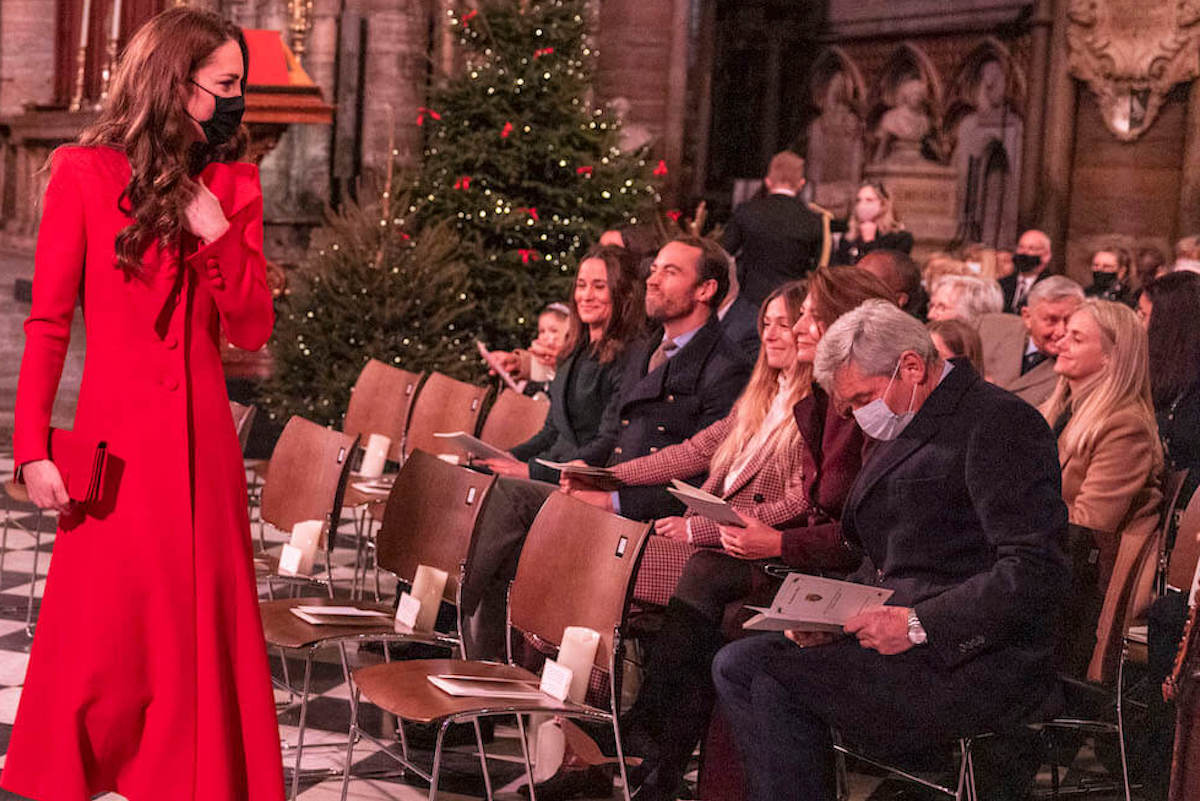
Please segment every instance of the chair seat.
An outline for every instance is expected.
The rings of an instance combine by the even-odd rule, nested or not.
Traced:
[[[393,625],[363,626],[315,625],[302,620],[290,612],[296,606],[349,606],[381,612],[390,617],[394,612],[390,604],[349,602],[344,599],[314,598],[310,597],[262,601],[260,608],[265,639],[270,646],[289,648],[302,648],[319,643],[345,638],[376,637],[396,634]]]
[[[482,676],[500,679],[538,680],[538,676],[522,668],[496,663],[443,659],[428,660],[409,660],[375,665],[353,672],[353,680],[365,698],[380,708],[404,720],[429,723],[460,713],[485,712],[495,713],[510,710],[537,711],[580,711],[592,709],[582,705],[559,701],[549,696],[538,699],[460,697],[448,695],[428,681],[428,677],[443,674]]]
[[[383,511],[381,507],[387,503],[388,497],[388,492],[371,492],[362,490],[354,486],[356,479],[352,478],[345,491],[344,500],[344,506],[351,508],[363,506],[380,507],[379,511]],[[358,479],[358,481],[366,481],[370,479]]]
[[[328,582],[326,578],[316,575],[310,576],[279,573],[280,557],[259,552],[253,555],[256,579],[260,580],[269,578],[275,580],[297,584],[327,586]]]

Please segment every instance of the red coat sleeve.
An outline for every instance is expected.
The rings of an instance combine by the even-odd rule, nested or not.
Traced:
[[[253,192],[242,186],[238,193],[249,195],[248,200],[229,217],[230,226],[223,236],[199,249],[185,260],[187,264],[207,287],[217,306],[223,329],[229,341],[237,347],[252,351],[260,349],[267,342],[273,329],[274,315],[271,294],[266,281],[266,263],[263,254],[263,207],[261,191],[257,189],[257,177],[241,176],[238,180],[242,182],[254,181]]]
[[[69,342],[74,309],[79,296],[86,251],[84,206],[77,170],[69,151],[58,150],[52,156],[50,178],[44,197],[35,258],[32,307],[24,326],[26,339],[19,377],[14,426],[14,458],[17,465],[47,458],[50,418]]]

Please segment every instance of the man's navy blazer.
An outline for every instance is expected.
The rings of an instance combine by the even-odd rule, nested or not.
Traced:
[[[1064,552],[1069,518],[1061,496],[1061,480],[1055,436],[1039,413],[1019,398],[983,380],[965,360],[958,360],[897,438],[874,447],[851,491],[842,520],[845,537],[860,544],[868,557],[852,579],[893,589],[891,604],[913,607],[928,635],[928,646],[949,669],[975,658],[996,659],[997,681],[1051,680],[1059,604],[1069,589],[1069,566]]]

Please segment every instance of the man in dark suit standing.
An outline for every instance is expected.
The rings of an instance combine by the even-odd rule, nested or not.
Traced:
[[[853,580],[894,590],[888,605],[866,611],[845,623],[846,637],[808,632],[750,637],[723,648],[713,666],[718,692],[742,752],[753,801],[833,801],[831,727],[849,742],[877,753],[892,754],[987,731],[1006,731],[1042,707],[1055,687],[1054,651],[1059,603],[1069,584],[1064,548],[1067,525],[1054,435],[1039,414],[1022,400],[984,381],[965,360],[943,363],[922,325],[887,302],[870,300],[832,325],[819,344],[813,371],[837,402],[851,408],[864,433],[879,441],[852,487],[842,520],[844,535],[862,547],[866,557]]]
[[[803,158],[789,151],[783,151],[772,158],[764,183],[768,193],[743,203],[736,208],[724,232],[721,245],[737,259],[738,278],[743,295],[756,309],[773,290],[786,281],[801,278],[816,267],[822,256],[828,237],[825,220],[797,197],[805,182]]]
[[[1049,266],[1052,256],[1051,240],[1044,232],[1034,229],[1030,229],[1021,234],[1013,259],[1014,272],[998,280],[1004,296],[1004,311],[1016,314],[1026,305],[1029,293],[1034,284],[1049,276]]]

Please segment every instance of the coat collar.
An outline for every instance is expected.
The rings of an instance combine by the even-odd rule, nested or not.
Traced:
[[[656,370],[644,374],[627,396],[626,403],[655,399],[667,392],[694,393],[709,355],[723,335],[718,317],[714,313],[682,349]],[[650,357],[661,341],[659,336],[647,342],[642,353],[637,354],[641,370],[647,369]]]
[[[219,200],[226,217],[230,219],[261,196],[261,189],[258,177],[258,167],[252,164],[239,162],[231,163],[216,162],[208,165],[200,174],[199,178]]]
[[[855,508],[880,479],[937,434],[947,417],[955,413],[964,394],[982,379],[965,358],[951,359],[954,368],[933,391],[923,404],[914,418],[895,440],[879,443],[873,450],[851,492],[848,506]]]

